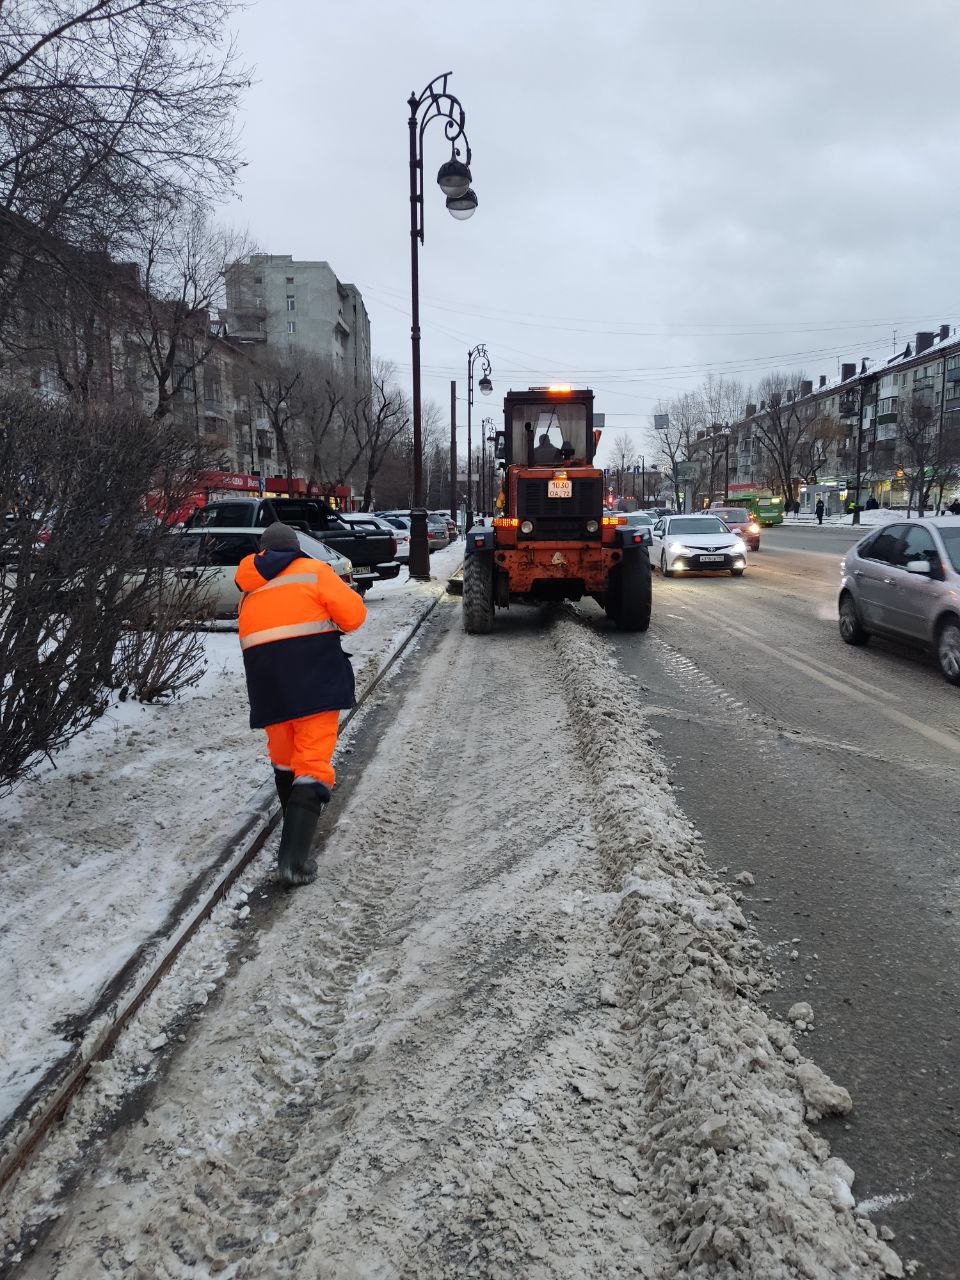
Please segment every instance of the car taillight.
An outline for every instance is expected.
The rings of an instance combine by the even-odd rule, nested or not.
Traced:
[[[396,556],[398,547],[397,539],[391,535],[391,558]]]

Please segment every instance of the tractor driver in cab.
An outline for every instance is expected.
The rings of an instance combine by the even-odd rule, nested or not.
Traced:
[[[546,465],[551,466],[557,464],[561,458],[561,450],[551,439],[549,431],[543,431],[538,438],[538,442],[533,451],[533,464],[538,465]]]

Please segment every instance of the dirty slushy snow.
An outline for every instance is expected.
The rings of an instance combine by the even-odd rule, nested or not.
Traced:
[[[695,832],[678,807],[652,731],[637,727],[636,691],[616,666],[597,661],[605,637],[568,618],[545,630],[527,611],[513,611],[487,639],[448,632],[424,659],[396,714],[371,726],[383,738],[324,847],[319,881],[309,890],[285,897],[259,929],[240,916],[271,851],[180,959],[47,1148],[14,1186],[1,1225],[19,1243],[53,1214],[63,1214],[19,1270],[23,1276],[309,1276],[508,1277],[636,1276],[871,1277],[903,1274],[893,1250],[854,1220],[850,1171],[815,1133],[791,1031],[759,1008],[770,983],[757,939],[733,898],[709,871]],[[196,1019],[146,1096],[143,1120],[86,1152],[78,1185],[64,1203],[59,1190],[87,1130],[110,1112],[132,1073],[156,1070],[150,1047],[186,1008]]]
[[[200,683],[172,703],[154,706],[114,701],[106,714],[16,791],[0,800],[0,820],[3,824],[4,919],[0,925],[0,988],[3,992],[4,1033],[0,1047],[0,1122],[10,1114],[58,1056],[70,1049],[77,1018],[92,1005],[110,979],[164,921],[184,890],[214,862],[221,847],[246,816],[247,797],[269,777],[262,733],[251,729],[236,627],[226,623],[204,636],[208,667]],[[437,581],[427,584],[410,583],[404,570],[400,579],[374,586],[368,594],[368,623],[350,639],[359,690],[364,688],[393,646],[442,587],[447,573],[462,557],[462,542],[432,557]]]

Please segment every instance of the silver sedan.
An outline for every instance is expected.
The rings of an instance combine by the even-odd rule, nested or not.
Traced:
[[[215,617],[236,617],[241,594],[234,581],[237,568],[244,557],[260,550],[260,530],[239,527],[204,530],[188,530],[171,534],[175,542],[174,564],[170,571],[182,578],[196,577],[202,586],[204,603]],[[303,556],[325,561],[342,580],[354,586],[351,561],[325,544],[302,532],[297,533]]]
[[[849,645],[865,645],[874,633],[920,644],[936,655],[943,676],[952,684],[960,685],[960,517],[906,520],[886,525],[858,542],[843,558],[839,604],[839,626],[842,639]]]

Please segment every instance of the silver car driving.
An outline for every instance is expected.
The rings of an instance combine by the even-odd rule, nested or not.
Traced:
[[[850,645],[865,645],[873,633],[921,644],[936,654],[942,674],[949,682],[960,685],[960,516],[910,520],[887,524],[857,543],[843,558],[839,604],[839,626],[842,639]]]

